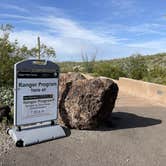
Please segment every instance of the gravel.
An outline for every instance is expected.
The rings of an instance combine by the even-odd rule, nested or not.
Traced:
[[[13,148],[14,148],[14,144],[13,141],[6,132],[7,126],[0,124],[0,156],[5,153],[6,153]]]

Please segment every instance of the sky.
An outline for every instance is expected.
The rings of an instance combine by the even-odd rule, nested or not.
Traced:
[[[144,55],[149,54],[153,54],[161,52],[166,52],[166,1],[162,0],[93,0],[27,0],[0,0],[0,24],[10,24],[14,26],[14,29],[10,36],[10,40],[13,41],[17,39],[20,45],[24,44],[31,48],[37,46],[37,36],[40,36],[41,42],[56,49],[56,61],[82,61],[82,55],[87,54],[90,58],[96,55],[96,60],[112,59],[130,56],[130,55],[139,53]]]

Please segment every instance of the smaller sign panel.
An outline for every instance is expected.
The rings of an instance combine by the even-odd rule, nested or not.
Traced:
[[[49,66],[45,66],[47,70],[46,71],[44,67],[39,71],[41,72],[29,72],[28,70],[28,66],[26,67],[26,71],[25,73],[24,68],[20,70],[16,64],[15,71],[16,69],[15,92],[15,125],[23,125],[35,123],[57,119],[57,115],[58,87],[58,77],[57,70],[55,67],[55,72],[52,72],[48,73],[49,69]],[[30,71],[34,65],[36,69],[36,65],[33,64],[30,68]],[[51,67],[51,71],[53,70]],[[24,63],[27,61],[23,62]]]

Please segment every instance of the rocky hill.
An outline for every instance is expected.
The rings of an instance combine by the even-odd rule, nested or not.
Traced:
[[[59,63],[59,64],[61,68],[61,72],[66,72],[73,71],[76,67],[76,69],[86,73],[86,72],[89,73],[90,72],[91,74],[99,76],[100,75],[117,79],[120,77],[125,77],[152,82],[162,84],[166,84],[166,53],[157,53],[159,54],[148,55],[144,55],[138,54],[134,55],[124,58],[108,60],[94,61],[74,62],[65,62]]]

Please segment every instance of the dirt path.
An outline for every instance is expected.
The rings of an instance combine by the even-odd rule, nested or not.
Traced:
[[[61,166],[127,166],[166,166],[166,108],[160,106],[156,106],[153,104],[148,102],[143,99],[125,95],[122,93],[120,93],[113,115],[114,122],[115,128],[102,128],[95,131],[85,131],[71,130],[71,135],[68,137],[44,143],[23,148],[14,148],[4,154],[0,158],[0,165],[6,165],[10,166],[14,165],[35,166],[44,166],[48,165]]]

